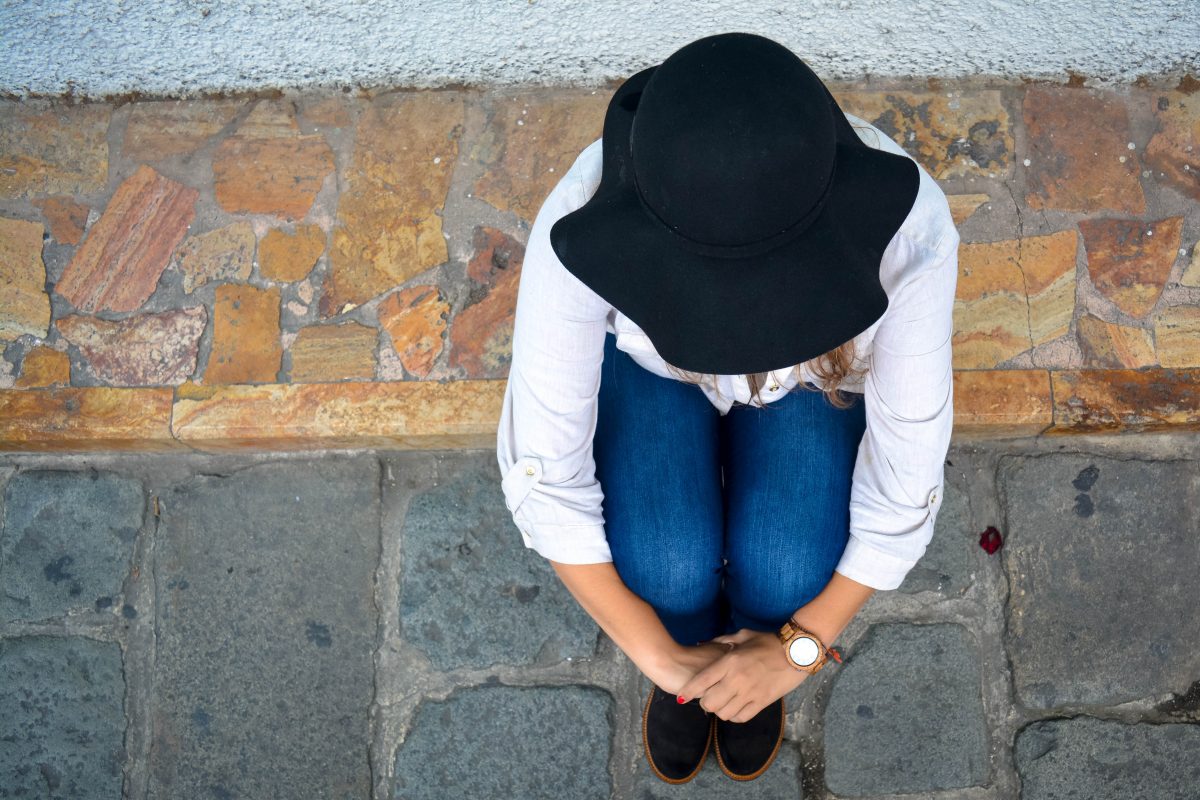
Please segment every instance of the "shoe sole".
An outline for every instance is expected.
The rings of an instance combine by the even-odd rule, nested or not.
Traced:
[[[715,730],[710,722],[709,735],[706,741],[704,750],[695,769],[685,777],[676,779],[664,775],[656,766],[650,752],[647,735],[648,713],[655,691],[652,686],[643,710],[642,729],[644,750],[647,762],[656,777],[670,784],[684,784],[690,782],[701,770],[707,758],[710,748],[714,741]]]
[[[742,774],[731,771],[726,764],[722,756],[716,732],[717,717],[714,715],[711,722],[710,740],[719,765],[724,774],[735,780],[742,781],[754,780],[766,771],[774,761],[782,744],[786,721],[786,710],[785,701],[781,701],[780,729],[776,743],[770,755],[762,767],[750,774]]]

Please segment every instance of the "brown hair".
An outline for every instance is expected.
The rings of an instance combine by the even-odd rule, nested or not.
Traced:
[[[840,385],[853,374],[861,374],[862,368],[854,369],[856,347],[853,338],[832,350],[806,362],[811,373],[826,385],[824,389],[811,387],[800,378],[800,363],[792,368],[796,375],[795,388],[824,392],[828,400],[835,408],[844,409],[853,405],[854,398],[841,390]],[[710,379],[715,393],[720,394],[715,375],[683,370],[663,361],[668,370],[682,381],[699,385],[706,379]],[[749,374],[745,376],[750,388],[751,398],[765,406],[759,392],[767,377],[768,372]]]

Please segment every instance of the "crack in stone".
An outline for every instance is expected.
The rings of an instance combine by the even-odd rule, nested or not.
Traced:
[[[376,632],[375,643],[371,655],[371,695],[367,710],[367,727],[372,732],[367,743],[367,760],[369,784],[373,793],[378,793],[376,782],[379,773],[385,780],[390,778],[390,769],[386,763],[377,767],[375,761],[375,741],[379,734],[372,722],[374,711],[378,706],[380,693],[379,666],[387,635],[385,628],[383,603],[380,594],[382,587],[377,579],[386,557],[386,550],[383,529],[383,505],[390,467],[376,455],[372,455],[377,473],[377,509],[376,530],[378,541],[378,557],[372,571],[376,584],[370,596],[375,617]]]
[[[1016,259],[1018,270],[1021,272],[1026,309],[1027,332],[1029,337],[1031,360],[1035,366],[1039,366],[1032,352],[1036,347],[1033,339],[1032,322],[1032,313],[1029,292],[1028,280],[1022,264],[1023,244],[1024,235],[1023,216],[1012,189],[1011,183],[1006,182],[1005,187],[1010,195],[1018,218],[1018,250]]]

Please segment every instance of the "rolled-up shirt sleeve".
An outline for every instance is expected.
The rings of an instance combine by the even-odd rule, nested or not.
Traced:
[[[596,477],[592,441],[595,431],[606,322],[611,306],[564,267],[549,243],[549,229],[557,219],[582,205],[587,200],[578,171],[574,167],[565,174],[544,202],[530,230],[519,283],[512,343],[512,357],[497,434],[497,455],[505,503],[526,545],[548,559],[566,564],[612,562],[602,515],[602,489]]]
[[[952,247],[944,249],[897,290],[875,335],[869,370],[864,382],[866,428],[858,450],[851,487],[849,540],[835,571],[878,590],[896,589],[923,555],[932,537],[935,521],[943,499],[944,465],[952,430],[953,398],[951,347],[954,296],[957,279],[957,235],[952,236]]]

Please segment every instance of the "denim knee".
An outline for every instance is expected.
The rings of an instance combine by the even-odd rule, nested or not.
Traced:
[[[653,607],[666,628],[679,642],[689,644],[716,635],[721,574],[722,520],[720,469],[718,454],[718,412],[696,388],[652,374],[615,346],[615,336],[606,334],[593,452],[597,478],[602,487],[606,533],[616,570],[627,587]]]
[[[844,552],[849,535],[849,503],[856,455],[866,423],[861,409],[832,409],[820,393],[799,390],[766,409],[736,409],[728,419],[726,536],[727,552],[726,590],[735,626],[762,630],[775,629],[825,588]]]
[[[809,602],[819,594],[829,582],[833,572],[824,569],[792,572],[775,570],[765,576],[750,568],[750,575],[762,575],[758,580],[732,581],[726,592],[732,617],[731,630],[746,628],[768,631],[776,630],[801,607]]]
[[[633,558],[623,558],[624,564],[620,572],[627,586],[659,612],[665,614],[688,614],[700,609],[710,608],[720,594],[722,574],[722,560],[718,557],[686,558],[666,552],[649,552],[640,554]]]

